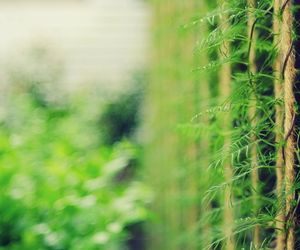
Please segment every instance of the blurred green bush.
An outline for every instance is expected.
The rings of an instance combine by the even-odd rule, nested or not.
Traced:
[[[100,117],[99,121],[99,125],[101,132],[101,138],[104,144],[111,145],[125,138],[131,138],[133,135],[138,125],[139,121],[139,111],[143,97],[143,90],[146,79],[145,73],[141,72],[137,72],[133,78],[133,87],[124,93],[123,93],[107,103]]]
[[[23,82],[20,75],[13,75],[10,83],[19,88],[11,88],[10,92],[6,93],[8,102],[5,108],[5,114],[1,116],[0,133],[0,249],[13,250],[32,250],[47,249],[52,250],[69,249],[76,250],[111,249],[127,249],[126,242],[133,237],[128,229],[132,225],[143,222],[148,215],[144,205],[150,197],[149,192],[142,183],[131,178],[122,181],[131,165],[138,160],[140,150],[138,146],[127,140],[118,141],[114,146],[99,144],[99,119],[94,115],[98,112],[91,111],[91,107],[95,106],[94,99],[89,96],[72,97],[61,102],[49,101],[49,93],[43,88],[49,79],[45,74],[50,75],[54,72],[43,72],[43,77],[31,75],[26,75]],[[128,106],[127,112],[136,112],[136,105]],[[108,117],[112,111],[107,109],[104,116]],[[111,134],[115,141],[122,138]],[[36,92],[35,88],[43,91]],[[109,128],[107,133],[112,133]]]

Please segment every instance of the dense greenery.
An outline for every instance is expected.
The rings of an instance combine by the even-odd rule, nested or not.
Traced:
[[[133,84],[131,88],[121,95],[117,95],[115,99],[110,100],[105,104],[105,108],[100,117],[99,122],[99,126],[101,130],[101,138],[104,143],[110,145],[125,138],[133,138],[135,130],[138,126],[140,122],[141,116],[140,108],[142,103],[143,95],[143,91],[146,79],[145,73],[139,72],[134,75],[133,80]]]
[[[275,0],[152,0],[153,12],[153,46],[149,80],[143,94],[142,78],[138,77],[133,89],[110,100],[96,90],[66,95],[60,88],[61,64],[48,51],[38,47],[31,51],[29,61],[19,67],[12,65],[5,95],[1,98],[0,135],[0,249],[17,250],[45,249],[54,250],[72,249],[135,250],[149,249],[162,250],[196,249],[253,250],[262,249],[292,250],[300,248],[299,211],[299,103],[299,15],[299,2]],[[144,97],[143,110],[139,107]],[[137,129],[141,121],[143,125]]]
[[[48,84],[59,82],[59,65],[53,65],[47,51],[40,48],[34,50],[33,57],[30,53],[28,64],[10,72],[10,84],[3,102],[0,129],[0,248],[4,250],[62,249],[105,249],[127,249],[138,234],[133,229],[147,218],[145,204],[149,199],[149,192],[141,182],[136,180],[139,170],[140,147],[134,142],[122,137],[117,138],[114,145],[107,145],[103,143],[101,135],[106,132],[108,128],[98,127],[101,114],[124,117],[124,124],[134,129],[136,123],[130,124],[132,118],[122,114],[122,109],[112,111],[104,105],[108,101],[101,97],[101,92],[94,94],[82,92],[78,96],[75,92],[70,96],[60,96],[60,92],[55,93],[48,91]],[[115,124],[104,124],[108,127]],[[135,106],[134,112],[139,107]],[[56,68],[46,66],[52,65]]]
[[[154,0],[155,12],[153,27],[153,59],[147,104],[147,130],[152,132],[147,141],[145,167],[148,182],[153,185],[156,201],[152,208],[158,217],[149,224],[150,249],[279,249],[299,249],[298,234],[298,167],[299,159],[298,140],[298,102],[295,98],[298,94],[299,85],[296,70],[299,65],[298,45],[299,25],[292,17],[298,15],[299,4],[288,1],[267,0],[263,1],[246,0],[186,1]]]

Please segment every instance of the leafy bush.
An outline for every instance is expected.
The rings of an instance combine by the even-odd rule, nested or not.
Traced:
[[[112,146],[99,145],[98,135],[99,129],[94,116],[95,111],[91,112],[91,106],[94,106],[93,99],[83,95],[79,98],[73,97],[65,100],[63,104],[47,101],[49,92],[45,91],[40,92],[39,99],[30,86],[34,86],[38,82],[43,87],[43,80],[39,81],[29,74],[23,82],[25,87],[18,90],[16,95],[16,88],[12,88],[6,108],[0,124],[0,249],[17,250],[47,249],[51,250],[70,249],[75,250],[112,249],[127,249],[126,242],[133,237],[128,229],[131,225],[144,221],[147,216],[145,205],[149,192],[142,183],[131,178],[120,182],[120,177],[132,162],[136,161],[139,156],[139,147],[128,141],[121,141]],[[17,87],[22,76],[14,75],[18,82],[12,81]]]
[[[144,74],[136,74],[136,77],[134,79],[134,84],[132,88],[124,93],[115,100],[113,100],[107,103],[102,113],[99,121],[101,132],[101,137],[104,143],[109,145],[114,143],[124,138],[130,138],[133,134],[138,124],[139,120],[139,111],[143,94],[142,90],[144,84],[145,78]]]
[[[125,241],[128,236],[124,230],[126,225],[144,220],[146,215],[144,204],[145,187],[140,182],[119,183],[115,180],[121,171],[127,167],[128,163],[137,157],[137,147],[128,142],[119,143],[115,148],[95,146],[90,140],[89,127],[85,127],[78,119],[78,114],[74,112],[62,117],[50,117],[47,111],[39,109],[32,109],[33,115],[28,110],[18,131],[2,125],[0,137],[1,149],[0,163],[1,169],[0,184],[1,188],[0,209],[1,216],[0,223],[0,244],[7,249],[119,249],[121,243]]]

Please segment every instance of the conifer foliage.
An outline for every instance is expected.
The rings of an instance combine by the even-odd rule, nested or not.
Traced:
[[[149,238],[148,249],[224,249],[228,250],[253,249],[300,249],[298,222],[299,216],[298,202],[299,178],[299,78],[297,69],[299,65],[299,25],[297,19],[299,15],[300,2],[289,0],[199,0],[153,0],[152,4],[154,8],[152,68],[145,106],[146,115],[145,126],[148,136],[145,146],[145,177],[154,190],[155,197],[152,207],[154,215],[148,226]]]

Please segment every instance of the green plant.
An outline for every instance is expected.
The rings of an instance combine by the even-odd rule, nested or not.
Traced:
[[[144,75],[137,75],[135,81],[134,85],[124,93],[117,96],[115,100],[111,100],[106,103],[104,109],[101,113],[99,121],[99,126],[101,133],[101,137],[104,144],[111,145],[125,138],[133,138],[134,133],[138,126],[140,118],[140,108],[142,100],[143,95],[142,91],[145,79]]]
[[[90,95],[82,93],[65,98],[64,102],[60,102],[51,97],[51,93],[44,89],[44,84],[48,84],[47,79],[54,82],[59,81],[55,72],[40,69],[37,62],[35,62],[36,72],[28,71],[21,67],[22,71],[14,71],[10,82],[12,86],[6,94],[9,98],[6,104],[5,115],[1,117],[0,136],[0,249],[13,250],[49,249],[53,250],[66,249],[78,250],[109,249],[129,249],[129,242],[135,239],[134,231],[130,231],[134,224],[142,224],[148,216],[146,205],[151,197],[149,191],[143,183],[136,178],[138,172],[137,165],[141,152],[140,147],[134,143],[127,140],[117,141],[114,146],[100,144],[98,139],[99,129],[96,115],[100,112],[95,109],[97,101]],[[38,95],[33,90],[37,85],[42,88]],[[42,73],[35,75],[37,71]]]
[[[159,236],[150,248],[173,249],[274,249],[297,249],[299,244],[296,237],[299,233],[296,226],[298,207],[297,193],[298,181],[298,135],[297,92],[298,80],[295,68],[299,60],[297,42],[299,31],[293,28],[293,18],[298,12],[298,3],[292,5],[291,1],[278,2],[269,0],[262,1],[229,0],[231,1],[203,1],[204,8],[198,9],[196,2],[185,3],[166,1],[154,1],[157,10],[154,45],[155,54],[152,75],[148,92],[152,112],[148,119],[148,131],[152,130],[152,136],[146,147],[146,162],[149,179],[158,190],[165,190],[156,198],[160,205],[153,208],[160,216],[161,221],[154,221],[153,230],[162,225],[163,236]],[[191,37],[195,38],[193,54],[190,48]],[[190,79],[193,71],[195,81]],[[185,91],[194,87],[194,92]],[[187,230],[191,224],[193,230]],[[185,8],[193,5],[194,9]],[[193,113],[193,106],[198,110]],[[206,14],[200,11],[207,9]],[[198,36],[200,29],[202,37]],[[194,188],[189,190],[191,184]]]

